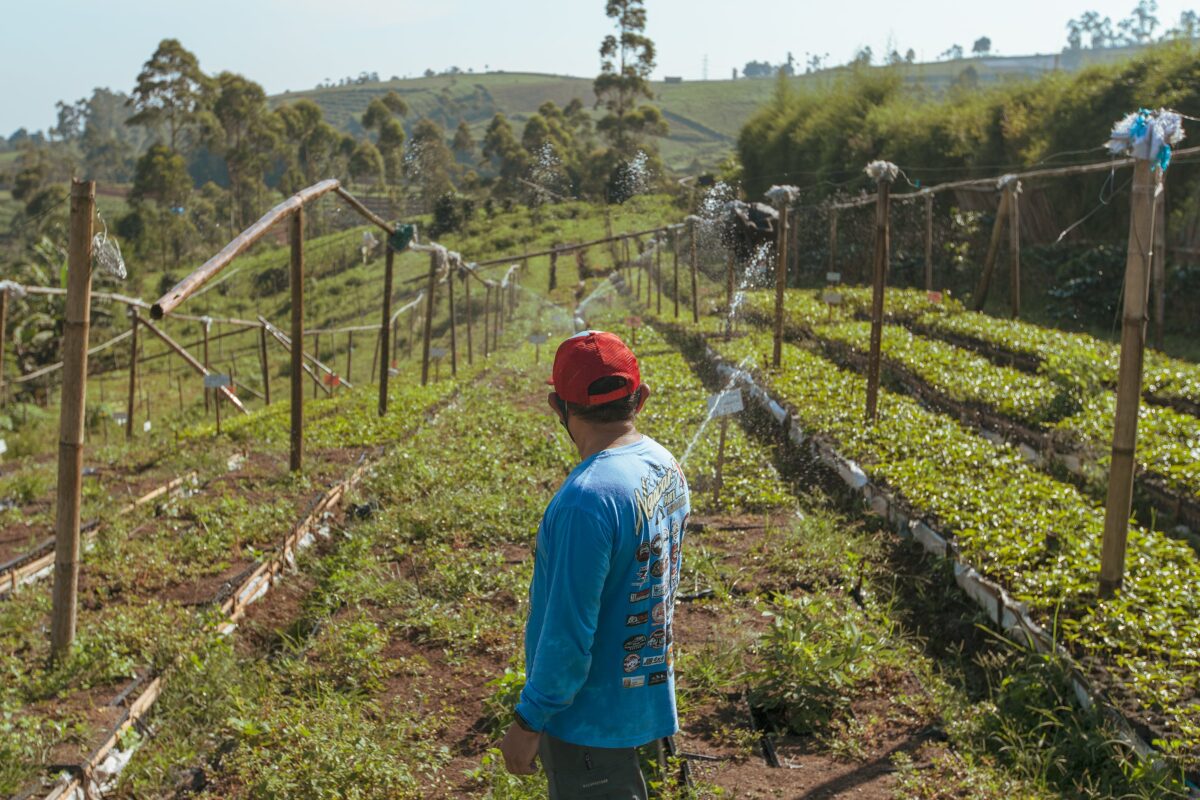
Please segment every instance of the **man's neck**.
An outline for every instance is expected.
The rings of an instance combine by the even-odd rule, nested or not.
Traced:
[[[577,449],[582,461],[604,450],[636,443],[642,438],[632,422],[602,425],[578,424],[571,427]]]

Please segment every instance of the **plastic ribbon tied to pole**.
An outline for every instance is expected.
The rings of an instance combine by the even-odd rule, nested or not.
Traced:
[[[26,293],[24,286],[12,280],[0,280],[0,293],[7,292],[13,299],[20,299],[24,297]]]
[[[997,189],[1001,191],[1005,190],[1012,186],[1015,193],[1021,193],[1022,187],[1019,177],[1013,174],[1008,174],[1001,177],[997,180]]]
[[[776,207],[788,206],[794,204],[799,197],[800,191],[798,187],[791,185],[774,185],[765,192],[765,196],[772,205]]]
[[[1180,113],[1163,109],[1156,110],[1140,109],[1115,124],[1108,143],[1109,151],[1115,155],[1126,155],[1141,160],[1154,162],[1155,168],[1165,172],[1170,165],[1173,149],[1185,136]]]
[[[388,237],[388,245],[394,252],[401,252],[408,248],[415,239],[416,233],[415,225],[409,224],[396,225],[395,231]]]
[[[119,245],[115,238],[109,239],[107,225],[100,215],[100,220],[104,227],[103,232],[93,235],[93,260],[95,265],[100,267],[106,274],[119,280],[124,280],[127,276],[126,266],[121,253]]]
[[[892,184],[899,175],[899,168],[893,163],[883,160],[878,160],[869,163],[865,168],[866,174],[876,182],[885,181]]]

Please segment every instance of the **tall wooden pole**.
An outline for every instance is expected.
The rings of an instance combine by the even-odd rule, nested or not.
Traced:
[[[447,278],[448,294],[448,310],[450,331],[451,347],[451,363],[452,377],[457,377],[457,330],[455,308],[455,293],[454,289],[455,277],[455,273],[452,268]]]
[[[933,214],[934,198],[931,193],[926,195],[925,200],[925,287],[926,291],[933,291],[934,286],[933,269]]]
[[[504,289],[502,285],[497,285],[494,295],[493,322],[494,327],[493,334],[493,349],[498,351],[498,341],[503,329],[503,297]]]
[[[290,373],[290,469],[297,472],[303,467],[303,418],[304,396],[303,388],[304,298],[304,254],[303,250],[305,214],[304,208],[300,205],[291,217],[289,230],[290,250],[290,262],[291,316],[290,335],[292,343]]]
[[[1115,421],[1101,558],[1099,595],[1109,598],[1122,588],[1126,545],[1132,502],[1138,415],[1140,401],[1146,331],[1149,283],[1153,245],[1156,183],[1150,160],[1135,161],[1132,194],[1132,204],[1124,290],[1122,332],[1118,377]]]
[[[490,283],[485,283],[485,297],[483,313],[483,333],[482,352],[484,357],[487,358],[490,352],[489,346],[490,334],[490,312],[492,292],[492,287]]]
[[[556,250],[549,255],[549,268],[548,291],[555,291],[557,284],[557,262],[558,254]]]
[[[267,344],[267,332],[265,324],[260,326],[259,333],[259,338],[260,362],[264,396],[264,401],[267,406],[271,405],[270,381],[268,351]]]
[[[9,292],[6,288],[0,291],[0,405],[4,405],[6,388],[4,382],[4,362],[6,338],[8,309],[9,303]]]
[[[734,271],[735,255],[733,248],[730,248],[727,254],[726,265],[727,318],[725,336],[726,341],[730,340],[732,332],[734,307],[735,281]]]
[[[1018,319],[1021,313],[1021,271],[1020,248],[1020,228],[1019,185],[1014,181],[1014,188],[1010,190],[1009,201],[1009,238],[1010,260],[1010,302],[1012,317]]]
[[[209,351],[209,341],[211,322],[206,316],[201,322],[203,331],[203,345],[202,349],[203,365],[206,371],[210,368]],[[204,392],[205,411],[206,415],[210,412],[210,390],[206,388]]]
[[[352,358],[354,346],[353,343],[353,339],[354,331],[347,331],[347,342],[346,373],[347,380],[353,381],[352,366]]]
[[[777,232],[775,277],[776,283],[774,334],[772,363],[775,368],[781,367],[781,359],[784,323],[784,309],[787,274],[788,209],[785,204],[779,206],[779,226]]]
[[[831,208],[830,213],[829,248],[829,262],[828,271],[832,273],[837,271],[837,251],[838,217],[839,213],[837,208]]]
[[[696,225],[694,221],[689,224],[690,242],[690,268],[693,320],[694,324],[698,324],[699,320],[698,307],[698,281],[697,277],[698,267],[698,260],[697,237]]]
[[[671,236],[672,245],[673,267],[673,284],[674,306],[674,318],[678,320],[679,314],[679,245],[678,238],[673,230]]]
[[[1158,194],[1155,215],[1156,220],[1154,242],[1153,272],[1154,300],[1154,345],[1159,351],[1163,349],[1166,295],[1166,267],[1165,262],[1167,254],[1166,239],[1166,195],[1164,190]],[[0,358],[3,352],[2,345],[0,345]]]
[[[1007,186],[1002,193],[981,275],[974,294],[974,301],[973,306],[975,311],[982,311],[989,293],[991,281],[1002,237],[1003,227],[1008,215],[1011,195]]]
[[[139,342],[138,338],[139,318],[137,308],[130,306],[128,310],[131,327],[131,341],[126,414],[125,436],[126,442],[131,442],[133,435],[133,428],[137,383],[137,373]]]
[[[320,334],[314,334],[313,352],[314,358],[319,362],[321,357],[320,352]],[[317,399],[318,395],[319,382],[314,382],[313,387],[313,399]]]
[[[394,275],[394,252],[390,245],[386,245],[383,299],[380,334],[380,350],[379,365],[380,375],[378,405],[378,413],[381,417],[385,415],[387,410],[390,357],[390,347],[392,343],[391,327],[393,283]]]
[[[474,274],[472,271],[464,282],[466,313],[467,357],[468,366],[473,364],[473,336],[472,332],[473,326],[473,308],[471,300],[471,284],[474,279]]]
[[[415,304],[409,309],[408,320],[407,353],[407,358],[411,361],[413,354],[413,346],[415,337],[414,332],[415,321],[419,310],[419,306]]]
[[[61,399],[55,533],[55,559],[51,635],[51,653],[57,659],[69,653],[75,634],[80,542],[80,517],[91,287],[92,243],[95,197],[95,182],[73,180],[70,194],[70,222],[67,289],[63,346],[63,386]]]
[[[431,252],[430,257],[430,263],[427,290],[427,299],[424,326],[422,366],[421,379],[422,387],[428,383],[429,371],[429,365],[435,297],[435,293],[439,263],[437,252]]]
[[[877,420],[878,397],[880,378],[881,345],[884,309],[885,291],[890,253],[890,180],[883,178],[878,181],[876,216],[876,235],[873,279],[872,322],[867,378],[866,419],[873,423]]]

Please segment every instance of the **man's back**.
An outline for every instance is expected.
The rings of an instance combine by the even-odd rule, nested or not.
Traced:
[[[606,748],[634,747],[673,734],[677,729],[674,692],[672,618],[681,561],[681,547],[689,506],[686,480],[670,452],[645,435],[639,442],[598,452],[573,470],[547,509],[539,530],[525,643],[527,684],[517,711],[525,720],[568,743]]]

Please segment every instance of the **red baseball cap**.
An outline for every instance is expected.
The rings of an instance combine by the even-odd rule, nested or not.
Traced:
[[[599,331],[584,331],[563,341],[556,351],[550,384],[554,386],[556,394],[565,401],[582,406],[599,405],[627,397],[640,387],[640,373],[637,360],[634,354],[616,334]],[[606,377],[625,378],[625,384],[617,389],[600,395],[589,395],[588,388],[594,381]]]

